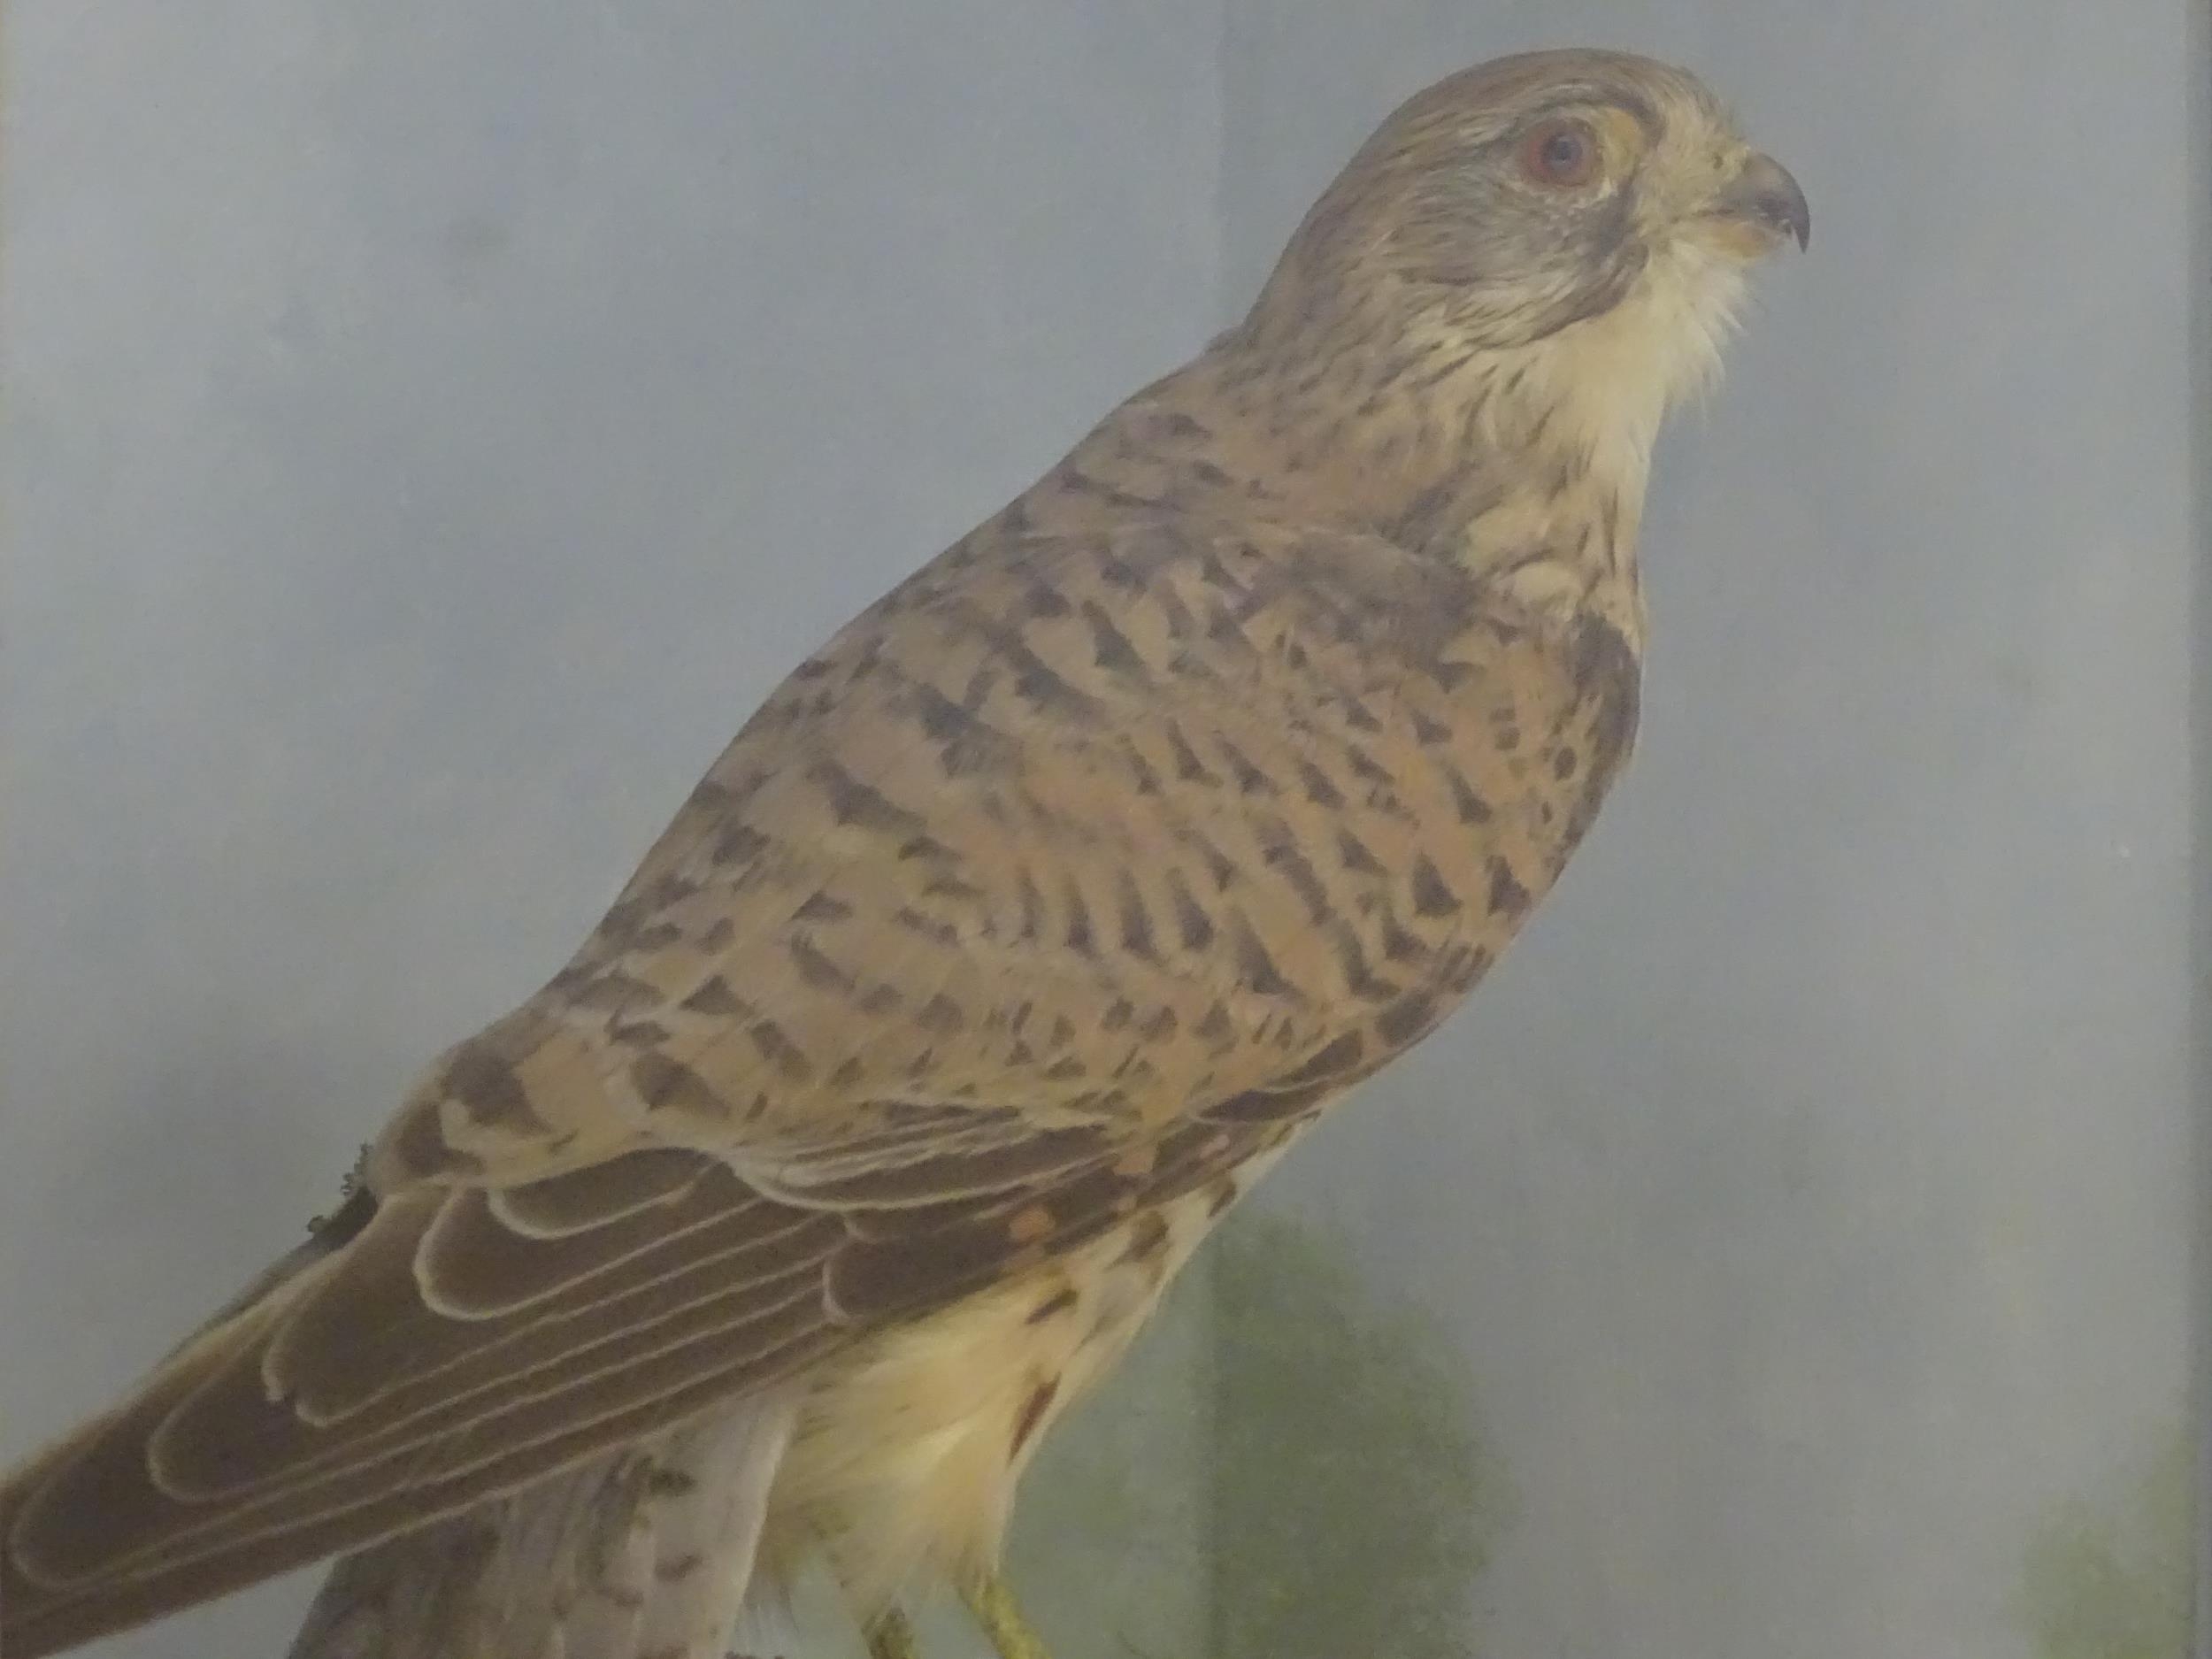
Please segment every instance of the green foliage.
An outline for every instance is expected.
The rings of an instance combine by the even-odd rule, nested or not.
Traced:
[[[1217,1371],[1214,1490],[1214,1659],[1347,1659],[1347,1655],[1388,1655],[1393,1659],[1467,1659],[1475,1650],[1469,1593],[1516,1503],[1506,1472],[1481,1440],[1464,1363],[1436,1324],[1412,1309],[1379,1303],[1335,1250],[1310,1230],[1266,1211],[1244,1212],[1213,1243]]]
[[[2194,1464],[2193,1437],[2178,1432],[2117,1501],[2071,1499],[2038,1528],[2027,1548],[2018,1605],[2039,1659],[2186,1659],[2191,1651]]]

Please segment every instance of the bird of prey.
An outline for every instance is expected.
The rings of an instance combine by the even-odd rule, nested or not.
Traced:
[[[1039,1651],[994,1567],[1016,1479],[1049,1425],[1113,1363],[1201,1238],[1324,1110],[1433,1029],[1482,976],[1559,875],[1630,751],[1645,620],[1632,550],[1662,412],[1708,374],[1750,263],[1809,227],[1804,196],[1690,74],[1637,57],[1576,50],[1494,60],[1421,91],[1390,117],[1308,213],[1244,320],[1113,411],[1038,482],[858,616],[791,672],[716,762],[573,959],[522,1005],[438,1058],[367,1151],[343,1206],[109,1410],[29,1458],[0,1487],[0,1652],[33,1659],[333,1554],[341,1556],[293,1652],[302,1659],[711,1659],[743,1607],[820,1557],[851,1595],[879,1656],[908,1650],[901,1603],[914,1586],[950,1580],[1007,1655]]]

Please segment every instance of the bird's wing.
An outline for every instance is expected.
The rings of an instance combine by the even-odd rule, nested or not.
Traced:
[[[531,1002],[445,1056],[374,1148],[360,1194],[311,1262],[173,1355],[129,1402],[19,1469],[4,1487],[6,1650],[33,1654],[447,1514],[807,1365],[869,1327],[945,1303],[1232,1170],[1429,1028],[1486,966],[1562,864],[1628,743],[1634,657],[1602,624],[1546,626],[1448,570],[1364,537],[1167,524],[960,544],[859,618],[787,680],[717,763],[576,960]]]

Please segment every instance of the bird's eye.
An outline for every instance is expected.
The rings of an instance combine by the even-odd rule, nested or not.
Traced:
[[[1521,164],[1527,175],[1538,183],[1557,188],[1574,188],[1588,183],[1597,172],[1601,151],[1596,134],[1585,122],[1571,119],[1554,119],[1540,124],[1528,134],[1521,146]]]

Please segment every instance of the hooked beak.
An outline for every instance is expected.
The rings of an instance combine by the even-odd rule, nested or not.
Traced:
[[[1802,250],[1809,246],[1810,228],[1809,208],[1802,190],[1788,170],[1764,153],[1753,152],[1715,200],[1712,211],[1716,215],[1751,226],[1772,238],[1792,235]]]

